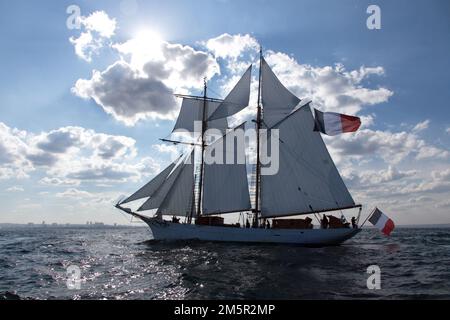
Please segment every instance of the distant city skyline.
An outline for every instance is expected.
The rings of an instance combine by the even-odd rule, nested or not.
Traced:
[[[324,138],[332,156],[355,201],[364,205],[364,218],[375,205],[383,209],[398,225],[450,223],[450,111],[449,107],[450,53],[450,3],[444,0],[426,1],[293,1],[239,1],[235,0],[161,1],[124,0],[120,1],[30,1],[0,2],[0,34],[2,39],[0,85],[0,197],[2,204],[0,223],[84,223],[94,221],[110,224],[127,224],[129,220],[112,207],[119,197],[130,194],[149,180],[179,154],[180,150],[158,140],[169,136],[181,102],[172,93],[200,93],[205,75],[213,97],[223,97],[251,63],[255,66],[250,106],[233,120],[252,119],[255,105],[259,46],[263,46],[265,58],[283,83],[298,97],[312,100],[312,106],[324,111],[341,112],[362,117],[362,128],[356,133]],[[380,7],[381,16],[380,30],[367,29],[367,7],[374,4]]]

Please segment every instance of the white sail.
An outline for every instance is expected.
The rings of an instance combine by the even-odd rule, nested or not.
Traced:
[[[237,113],[243,109],[248,106],[250,93],[251,78],[252,64],[250,66],[232,90],[209,119],[212,120],[224,118],[231,116]]]
[[[183,168],[183,163],[180,163],[175,169],[167,178],[159,189],[154,193],[152,195],[137,211],[153,210],[154,209],[159,208],[177,179]]]
[[[220,159],[219,163],[215,163],[211,164],[205,163],[204,168],[203,193],[203,204],[202,202],[203,215],[244,211],[251,209],[250,197],[249,195],[247,174],[245,160],[245,143],[233,143],[233,147],[227,148],[226,138],[225,137],[218,140],[206,148],[206,153],[214,151],[216,159]],[[244,123],[230,132],[226,135],[230,135],[237,129],[244,129]],[[244,156],[241,162],[237,157],[238,154]],[[227,154],[232,160],[227,162]]]
[[[187,162],[183,164],[181,171],[175,182],[162,203],[159,207],[157,213],[159,215],[171,215],[187,217],[192,212],[193,206],[194,171],[193,156],[195,151],[193,151]]]
[[[149,197],[155,193],[162,185],[166,179],[167,177],[172,171],[176,164],[177,160],[170,165],[153,179],[140,189],[129,197],[120,203],[123,204],[127,203],[144,198]]]
[[[265,60],[262,57],[262,68],[261,72],[262,76],[261,83],[261,92],[262,102],[264,109],[264,123],[270,128],[291,113],[294,108],[301,100],[294,95],[288,90],[286,89],[273,72]]]
[[[336,167],[328,152],[319,132],[314,131],[314,120],[308,104],[297,110],[276,125],[275,129],[279,129],[280,152],[279,157],[279,170],[276,175],[261,175],[261,213],[263,217],[271,217],[310,213],[335,209],[353,207],[355,204]],[[272,129],[270,134],[277,134]]]
[[[204,101],[199,99],[184,98],[182,104],[178,118],[174,128],[172,132],[186,131],[191,133],[195,132],[194,122],[201,123],[203,119],[203,115]],[[208,121],[207,127],[210,128],[218,129],[224,133],[228,127],[227,119],[225,117],[224,119],[220,119]],[[216,111],[220,104],[220,102],[206,101],[206,107],[207,111],[206,116],[207,119]],[[201,125],[197,130],[199,134],[201,129]]]

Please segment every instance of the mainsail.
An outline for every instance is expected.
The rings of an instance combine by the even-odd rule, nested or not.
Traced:
[[[171,164],[153,179],[129,197],[121,202],[121,204],[129,203],[130,202],[152,196],[162,185],[168,176],[172,171],[178,161],[178,159]]]
[[[203,101],[199,99],[184,98],[183,100],[178,118],[174,128],[172,132],[186,131],[194,134],[196,128],[194,127],[196,122],[201,125],[203,117],[203,110],[205,106],[207,111],[206,118],[208,119],[217,109],[221,103],[213,101]],[[212,120],[208,120],[207,127],[217,129],[224,133],[228,127],[227,118]],[[197,130],[197,131],[201,130],[201,126]]]
[[[323,141],[319,132],[314,131],[314,120],[308,104],[296,110],[279,122],[273,129],[278,129],[279,131],[270,130],[270,134],[276,135],[279,140],[279,170],[276,175],[261,175],[261,213],[263,217],[272,217],[312,213],[354,207],[355,204],[336,167]],[[262,147],[268,148],[270,153],[270,145]]]
[[[291,113],[301,100],[294,95],[287,89],[283,85],[278,79],[262,56],[261,59],[261,98],[264,109],[264,124],[270,128],[282,119]]]
[[[206,162],[204,168],[203,201],[203,215],[226,213],[251,210],[251,207],[245,159],[245,141],[236,141],[234,134],[238,129],[243,131],[245,123],[227,133],[225,137],[221,138],[206,148],[206,153],[210,154],[214,152],[214,158],[220,163],[210,163]],[[231,147],[227,141],[234,141]],[[238,155],[242,155],[243,159],[238,159]]]

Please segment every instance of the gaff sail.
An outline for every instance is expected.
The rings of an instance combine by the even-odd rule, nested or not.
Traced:
[[[310,213],[354,207],[355,203],[343,181],[322,139],[320,133],[314,130],[314,120],[309,105],[305,105],[292,113],[270,130],[269,134],[277,134],[279,141],[279,169],[276,175],[261,175],[261,213],[263,217],[275,217]],[[270,145],[262,147],[268,148],[270,154]],[[272,130],[278,128],[278,132]]]
[[[236,141],[233,134],[238,130],[243,130],[245,123],[229,131],[226,136],[216,141],[205,149],[207,154],[214,152],[218,163],[210,163],[206,162],[204,168],[203,200],[202,209],[204,215],[227,213],[250,210],[251,208],[245,159],[245,141]],[[231,148],[227,143],[227,138],[234,143]],[[238,155],[243,156],[243,159],[238,159]]]

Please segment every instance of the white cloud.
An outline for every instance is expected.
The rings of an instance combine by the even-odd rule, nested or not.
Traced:
[[[249,50],[257,51],[259,49],[259,45],[257,41],[253,37],[248,34],[243,35],[239,34],[235,35],[231,35],[226,33],[214,38],[210,39],[204,43],[207,49],[213,53],[216,57],[223,58],[230,58],[235,59],[241,55],[244,51]]]
[[[432,176],[434,180],[441,181],[449,181],[450,183],[450,169],[445,169],[447,170],[436,170],[432,171],[431,176]]]
[[[78,180],[62,179],[54,177],[45,177],[40,180],[39,181],[40,184],[47,186],[77,186],[81,183]]]
[[[419,151],[416,157],[418,160],[430,158],[441,159],[448,159],[450,155],[450,152],[431,145],[423,145],[419,150]]]
[[[94,38],[91,32],[83,32],[78,38],[72,37],[68,40],[74,45],[75,52],[77,56],[88,62],[92,62],[92,56],[97,53],[101,49],[103,45],[101,40]]]
[[[416,132],[420,132],[427,129],[429,127],[430,121],[431,120],[426,120],[422,122],[420,122],[414,127],[412,131],[418,133]]]
[[[116,20],[111,18],[103,11],[96,11],[86,17],[80,17],[80,24],[83,30],[79,36],[80,37],[72,37],[68,40],[74,45],[75,52],[77,56],[88,62],[91,62],[93,55],[98,54],[100,49],[105,45],[107,39],[111,38],[115,34],[116,26]]]
[[[60,198],[66,198],[79,199],[79,200],[88,198],[92,198],[93,196],[92,194],[86,191],[79,190],[75,188],[70,188],[61,193],[57,193],[56,196]]]
[[[11,192],[23,192],[25,191],[23,187],[17,186],[12,186],[14,187],[7,188],[6,191]]]
[[[396,164],[410,155],[414,155],[416,159],[420,160],[432,158],[447,159],[450,155],[448,151],[432,146],[419,137],[417,134],[403,131],[399,132],[395,132],[366,129],[362,129],[353,134],[345,134],[335,137],[325,137],[325,140],[330,147],[332,153],[336,155],[339,159],[355,157],[360,159],[365,158],[382,158],[386,163]]]
[[[114,118],[130,126],[133,125],[141,119],[151,118],[152,119],[171,119],[175,117],[177,106],[172,90],[161,81],[151,77],[141,77],[138,71],[131,68],[130,65],[123,61],[119,61],[112,65],[102,72],[98,71],[94,71],[92,78],[88,80],[81,79],[77,81],[72,92],[81,97],[87,99],[91,98],[109,114],[113,115]]]
[[[87,30],[92,31],[98,32],[100,36],[108,38],[112,37],[115,33],[117,25],[116,19],[112,18],[112,19],[103,11],[96,11],[86,17],[81,17],[80,21],[82,25],[84,25]]]
[[[0,180],[14,178],[27,178],[29,173],[33,170],[33,167],[31,161],[27,159],[26,154],[28,153],[29,147],[25,141],[27,138],[27,133],[14,128],[10,128],[3,123],[0,122]]]
[[[138,37],[121,44],[117,44],[113,46],[123,57],[103,71],[94,70],[91,79],[79,79],[71,91],[80,97],[87,99],[91,98],[109,114],[130,127],[142,119],[174,119],[179,108],[179,104],[172,94],[176,91],[181,93],[186,92],[189,88],[200,87],[203,82],[203,77],[211,78],[216,74],[220,73],[220,68],[212,56],[207,53],[195,50],[191,47],[168,43],[157,39],[153,44],[150,39],[143,39]],[[124,61],[128,58],[129,62]]]
[[[449,126],[446,130],[446,132],[450,134],[450,128]]]
[[[388,169],[375,172],[365,172],[361,175],[361,179],[362,183],[369,183],[374,184],[390,182],[399,180],[403,178],[408,177],[414,176],[417,172],[413,170],[407,171],[399,171],[395,166],[389,166]]]
[[[154,173],[159,169],[159,165],[151,158],[136,159],[137,151],[135,144],[135,140],[128,137],[104,134],[80,127],[65,127],[50,131],[37,134],[30,133],[10,128],[0,122],[0,147],[2,151],[1,156],[0,178],[5,179],[27,177],[29,173],[39,168],[47,172],[47,177],[42,178],[39,183],[44,185],[65,186],[75,186],[83,182],[114,182],[137,181],[143,177]]]

